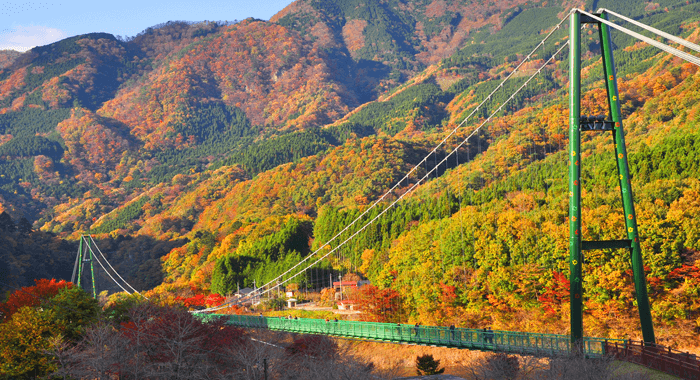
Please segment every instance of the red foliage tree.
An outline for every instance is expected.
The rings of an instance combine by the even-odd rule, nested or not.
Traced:
[[[542,306],[546,313],[551,314],[556,314],[557,312],[556,307],[562,303],[562,301],[569,297],[570,289],[570,282],[563,273],[554,271],[553,273],[553,285],[546,290],[538,299],[542,304]]]
[[[198,294],[192,297],[187,298],[179,296],[175,298],[177,301],[181,301],[184,306],[189,308],[196,307],[212,307],[221,305],[225,300],[221,295],[215,293],[207,296],[203,294]]]
[[[450,307],[454,306],[457,298],[456,291],[456,286],[447,285],[440,282],[441,294],[441,303],[443,307]]]
[[[70,288],[74,286],[73,284],[64,280],[57,281],[54,279],[34,279],[36,285],[28,287],[23,287],[11,294],[5,303],[0,303],[0,318],[4,321],[8,319],[22,307],[28,306],[32,307],[37,306],[58,294],[59,290],[63,288]]]
[[[400,322],[401,303],[400,294],[396,291],[390,288],[380,289],[373,285],[364,285],[353,292],[350,297],[357,305],[359,309],[363,312],[362,319],[366,321],[383,322]]]
[[[176,297],[176,301],[181,301],[184,306],[188,308],[197,307],[204,307],[205,297],[203,294],[198,294],[196,295],[188,298],[182,297],[180,296]]]
[[[206,297],[205,301],[205,305],[208,307],[213,307],[221,305],[225,300],[226,299],[219,294],[213,293]]]
[[[670,280],[678,280],[691,279],[700,280],[700,270],[697,266],[691,265],[682,265],[682,266],[671,271],[667,277]]]

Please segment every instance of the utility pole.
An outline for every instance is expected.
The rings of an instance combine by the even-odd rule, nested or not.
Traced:
[[[256,280],[254,278],[253,300],[253,301],[257,301],[256,304],[259,303],[259,297],[257,288],[256,284]]]
[[[340,300],[342,301],[343,294],[342,283],[342,275],[339,274],[339,278],[340,294]]]

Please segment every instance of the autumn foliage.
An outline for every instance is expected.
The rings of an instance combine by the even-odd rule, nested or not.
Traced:
[[[23,287],[11,294],[6,302],[0,304],[0,312],[3,321],[8,319],[22,307],[34,307],[46,302],[53,297],[57,295],[60,289],[74,287],[72,283],[63,280],[57,281],[54,279],[35,279],[35,286]]]
[[[11,294],[8,302],[2,304],[3,319],[0,325],[0,377],[20,378],[42,376],[57,369],[57,364],[49,352],[58,345],[67,347],[76,343],[83,335],[88,327],[95,321],[99,303],[81,289],[63,281],[47,280],[36,280],[36,286],[22,288]],[[7,311],[11,315],[4,315]]]
[[[561,312],[560,305],[567,300],[570,295],[570,281],[562,272],[553,272],[552,275],[551,285],[538,297],[538,299],[546,313],[554,315]]]
[[[396,291],[390,288],[381,289],[373,285],[364,285],[354,290],[350,295],[350,299],[356,302],[358,309],[362,311],[361,318],[366,321],[377,322],[401,322],[401,313],[402,307],[400,294]]]
[[[221,295],[215,293],[210,295],[198,294],[192,297],[186,298],[180,296],[176,297],[176,301],[180,301],[184,306],[188,308],[207,307],[213,307],[221,305],[225,300]]]

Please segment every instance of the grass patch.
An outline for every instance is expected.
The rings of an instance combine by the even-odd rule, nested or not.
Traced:
[[[648,380],[675,380],[679,379],[678,377],[633,363],[621,361],[616,361],[611,364],[613,368],[613,378],[621,377],[628,378],[636,378]]]

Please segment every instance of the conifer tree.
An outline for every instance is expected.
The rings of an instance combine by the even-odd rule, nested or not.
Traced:
[[[24,217],[22,217],[19,221],[17,226],[17,230],[22,234],[25,235],[31,233],[33,228],[32,224]]]
[[[12,232],[14,231],[16,227],[12,219],[8,213],[4,211],[0,214],[0,230],[6,231],[8,232]]]
[[[437,369],[440,365],[440,360],[435,360],[431,354],[425,354],[427,355],[417,356],[416,361],[416,371],[419,376],[428,375],[432,375],[441,374],[445,371],[445,367]]]

